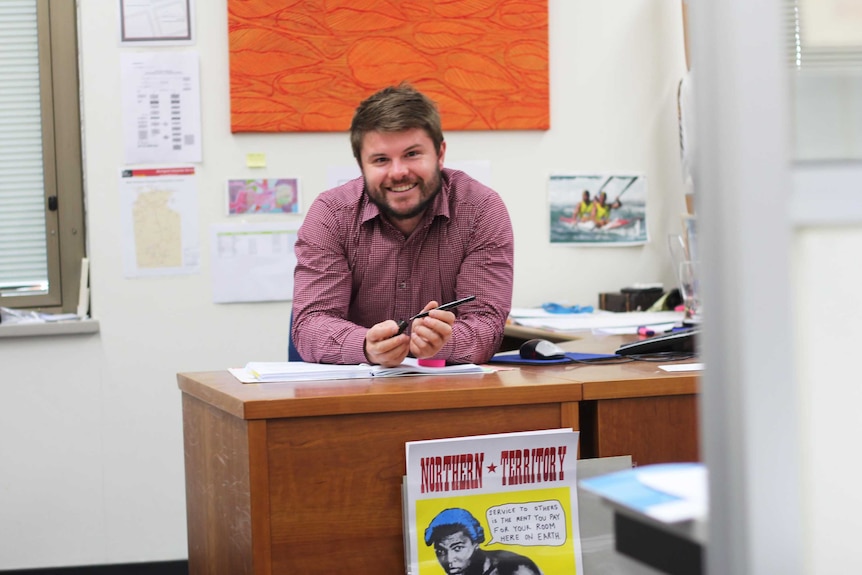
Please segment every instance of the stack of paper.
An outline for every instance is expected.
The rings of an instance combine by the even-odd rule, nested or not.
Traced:
[[[642,513],[657,520],[669,523],[704,518],[707,513],[707,476],[706,469],[701,463],[671,463],[650,465],[583,480],[579,482],[580,486],[611,502]]]
[[[366,364],[352,365],[340,365],[297,362],[249,362],[243,369],[229,369],[231,373],[243,383],[310,381],[364,378],[424,374],[428,375],[486,373],[492,370],[473,364],[463,364],[440,367],[430,367],[420,366],[415,358],[406,358],[400,366],[390,367],[374,366]]]
[[[298,362],[249,362],[245,367],[245,371],[249,373],[257,382],[322,380],[337,379],[366,378],[371,377],[372,366],[363,364],[357,365],[340,365]]]
[[[372,376],[384,377],[391,376],[419,374],[434,375],[445,374],[460,374],[483,373],[493,371],[471,363],[467,364],[459,364],[440,367],[428,367],[419,365],[417,359],[411,358],[406,358],[402,364],[398,366],[388,368],[380,366],[372,366]]]
[[[578,314],[538,317],[529,317],[516,320],[519,325],[562,332],[593,331],[604,330],[602,331],[620,330],[627,333],[635,333],[638,326],[654,326],[671,327],[684,319],[684,312],[663,311],[657,312],[638,312],[616,313],[599,311],[589,314]]]

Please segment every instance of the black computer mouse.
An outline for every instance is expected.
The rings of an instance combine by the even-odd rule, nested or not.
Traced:
[[[519,353],[521,358],[526,359],[538,360],[547,359],[560,359],[565,357],[565,351],[555,344],[547,340],[541,339],[532,339],[525,342],[520,346]]]

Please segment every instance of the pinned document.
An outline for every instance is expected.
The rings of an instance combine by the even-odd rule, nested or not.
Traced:
[[[262,223],[257,224],[212,224],[211,229],[211,254],[213,302],[219,303],[274,301],[285,301],[293,298],[293,272],[297,260],[294,252],[298,223]]]

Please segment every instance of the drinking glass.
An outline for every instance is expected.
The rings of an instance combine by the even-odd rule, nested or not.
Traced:
[[[699,285],[699,262],[690,260],[686,260],[679,263],[679,278],[680,290],[685,310],[685,320],[694,323],[699,323],[701,318],[701,295]]]

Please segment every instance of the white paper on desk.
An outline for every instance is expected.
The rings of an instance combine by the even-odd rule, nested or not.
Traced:
[[[293,294],[293,275],[296,259],[294,249],[299,222],[288,223],[220,224],[211,225],[212,284],[213,302],[220,303],[292,300]]]
[[[434,375],[457,374],[481,374],[495,372],[495,368],[488,366],[480,366],[472,363],[462,364],[455,364],[438,367],[421,366],[416,358],[406,357],[399,366],[393,367],[385,367],[378,365],[373,366],[371,369],[373,376],[387,377],[405,375]]]
[[[514,319],[533,318],[542,318],[553,317],[554,315],[540,307],[536,308],[516,308],[512,307],[510,311],[509,316]]]
[[[662,370],[668,372],[678,372],[701,371],[705,368],[703,363],[688,363],[686,364],[675,364],[661,365],[657,367]]]
[[[638,333],[638,326],[625,326],[623,327],[617,327],[597,328],[592,330],[594,334],[611,335],[630,335]],[[678,325],[678,321],[674,323],[660,324],[650,324],[650,328],[657,334],[667,331]]]
[[[602,310],[598,310],[591,312],[565,313],[555,312],[556,313],[549,312],[541,308],[511,308],[509,316],[517,325],[526,325],[525,321],[535,321],[539,318],[559,318],[584,316],[589,317],[601,315],[613,315],[613,312]]]
[[[279,384],[280,394],[284,393],[285,388],[297,388],[309,384],[319,387],[324,382],[336,382],[336,385],[341,385],[347,380],[367,380],[370,376],[366,373],[350,373],[350,370],[345,370],[341,373],[329,371],[328,373],[308,374],[297,377],[287,377],[264,381],[259,378],[247,367],[241,368],[228,368],[228,371],[240,382],[246,384]],[[285,397],[292,397],[296,395],[291,392]],[[339,366],[342,367],[356,367],[354,366]],[[298,364],[303,362],[291,362]]]
[[[685,312],[663,311],[659,312],[596,313],[588,314],[557,315],[545,318],[527,318],[519,320],[518,323],[523,326],[558,331],[585,331],[610,328],[648,326],[659,324],[677,323],[683,320]]]
[[[293,361],[295,362],[249,362],[245,367],[245,373],[253,376],[252,383],[270,382],[309,381],[370,378],[372,374],[373,366],[365,364],[351,365],[327,364],[316,363]]]
[[[646,466],[635,470],[638,481],[649,488],[680,498],[677,502],[667,503],[651,508],[648,514],[662,521],[674,522],[705,517],[708,506],[708,486],[707,471],[704,465],[670,466],[656,465],[658,466]]]
[[[665,463],[644,466],[581,480],[579,483],[581,487],[612,503],[646,515],[660,521],[671,523],[705,517],[707,509],[706,467],[699,463]]]
[[[481,366],[470,363],[449,365],[442,367],[430,367],[419,365],[418,360],[414,358],[406,358],[399,366],[391,367],[364,364],[352,365],[326,364],[294,361],[288,362],[250,362],[243,368],[229,368],[230,372],[243,383],[250,383],[330,380],[421,375],[483,374],[495,372],[495,367]]]
[[[592,312],[549,312],[541,307],[535,307],[531,308],[511,308],[509,316],[520,324],[520,319],[531,318],[546,318],[598,314],[599,315],[603,314],[612,313],[604,310],[599,310]]]

